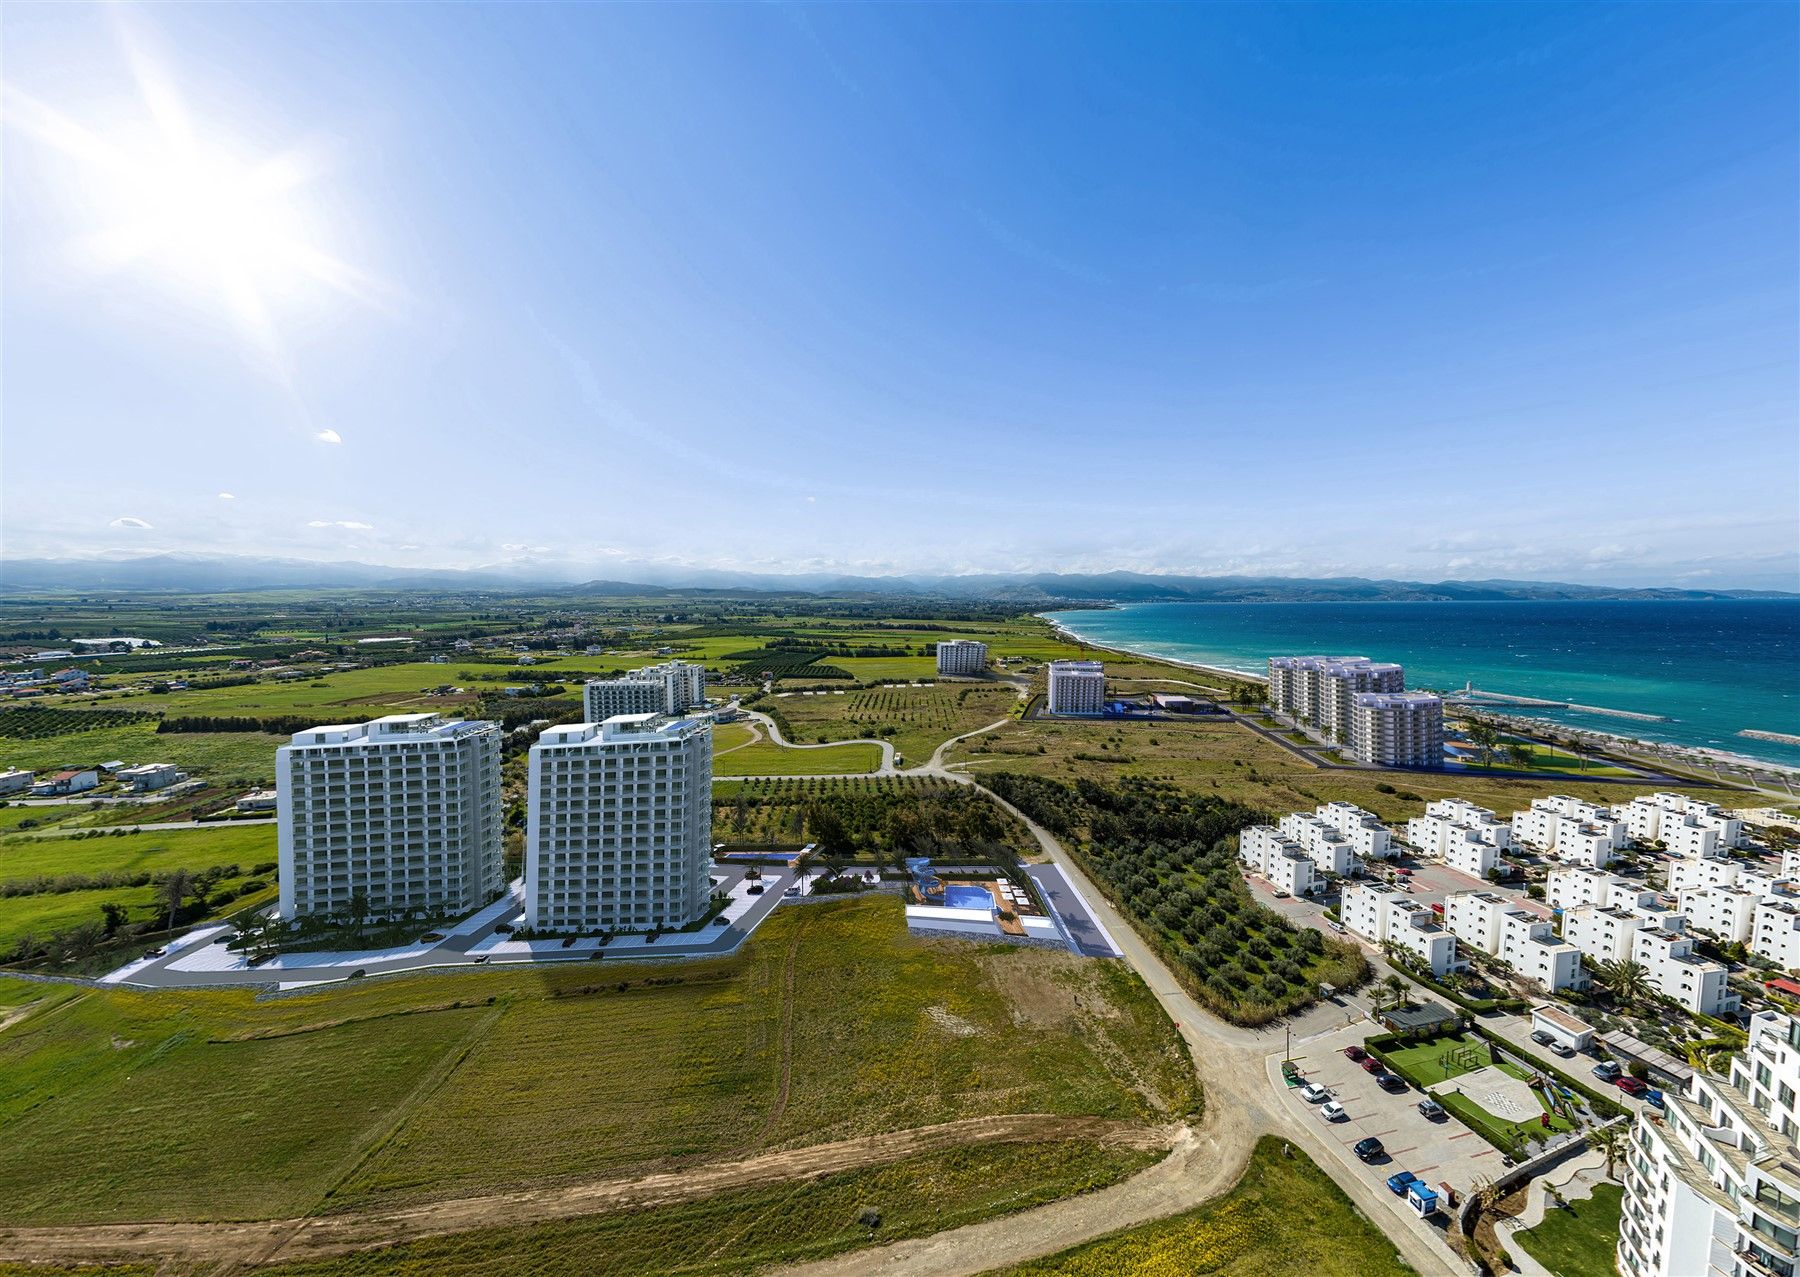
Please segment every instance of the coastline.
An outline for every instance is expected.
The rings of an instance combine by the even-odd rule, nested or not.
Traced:
[[[1045,621],[1059,639],[1098,651],[1149,659],[1183,668],[1243,681],[1267,684],[1267,675],[1170,657],[1157,652],[1096,642],[1044,613],[1036,613],[1037,618]]]
[[[1723,767],[1800,777],[1800,767],[1719,749],[1645,740],[1618,732],[1571,726],[1548,719],[1505,713],[1503,702],[1491,709],[1480,705],[1460,704],[1455,709],[1475,712],[1523,734],[1538,736],[1555,735],[1589,743],[1594,748],[1618,750],[1635,749],[1666,758],[1671,763],[1710,769]],[[1096,642],[1045,613],[1035,613],[1060,638],[1100,652],[1149,659],[1186,669],[1266,685],[1267,674],[1259,674],[1167,656],[1156,651]]]

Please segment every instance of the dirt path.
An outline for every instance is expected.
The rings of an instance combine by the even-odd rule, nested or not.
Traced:
[[[802,940],[813,915],[807,913],[796,924],[783,964],[782,1006],[779,1033],[779,1079],[776,1093],[762,1129],[749,1147],[758,1147],[767,1143],[784,1116],[790,1097],[792,1074],[792,1061],[798,956]]]
[[[0,1261],[27,1263],[80,1263],[149,1258],[179,1262],[255,1264],[340,1254],[426,1237],[676,1203],[741,1189],[861,1169],[974,1143],[1014,1143],[1069,1139],[1097,1140],[1119,1147],[1167,1148],[1172,1140],[1187,1144],[1181,1133],[1106,1119],[1029,1114],[970,1119],[632,1178],[603,1180],[343,1215],[241,1223],[141,1223],[87,1226],[0,1228]]]

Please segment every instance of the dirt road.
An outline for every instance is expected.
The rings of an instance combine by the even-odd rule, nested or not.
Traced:
[[[1081,1139],[1133,1147],[1159,1148],[1188,1141],[1187,1133],[1104,1119],[1030,1114],[970,1119],[647,1175],[427,1203],[410,1207],[296,1219],[234,1223],[152,1223],[0,1229],[0,1261],[24,1263],[87,1263],[127,1259],[250,1264],[341,1254],[419,1238],[688,1201],[728,1191],[872,1167],[963,1145]]]

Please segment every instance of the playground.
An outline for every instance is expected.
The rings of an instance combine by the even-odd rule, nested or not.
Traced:
[[[1500,1150],[1513,1154],[1533,1138],[1551,1138],[1587,1125],[1582,1101],[1557,1082],[1496,1053],[1487,1041],[1471,1035],[1456,1034],[1382,1052],[1390,1068],[1437,1098],[1449,1112]]]

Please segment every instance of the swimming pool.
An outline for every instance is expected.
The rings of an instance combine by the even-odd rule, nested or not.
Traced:
[[[993,909],[994,901],[988,890],[982,887],[965,885],[947,885],[945,889],[945,905],[952,908]]]

